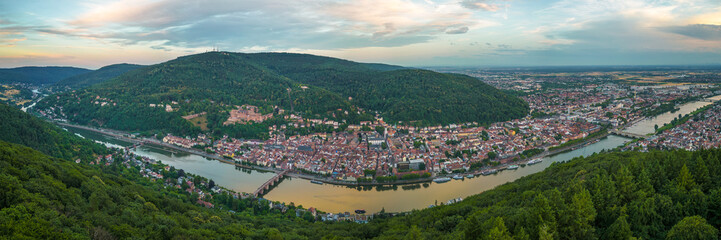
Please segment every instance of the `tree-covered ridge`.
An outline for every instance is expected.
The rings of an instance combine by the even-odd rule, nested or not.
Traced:
[[[373,112],[378,112],[389,121],[413,122],[420,125],[468,122],[490,123],[524,116],[528,110],[527,104],[471,77],[409,69],[391,65],[358,63],[339,59],[302,54],[274,53],[247,54],[220,52],[212,52],[182,57],[167,62],[130,71],[113,79],[82,90],[63,93],[46,99],[37,106],[43,111],[59,105],[68,119],[75,122],[133,131],[159,130],[181,134],[194,133],[200,131],[179,117],[207,111],[209,119],[220,119],[235,106],[245,104],[258,106],[264,114],[272,112],[277,108],[293,112],[309,119],[328,119],[351,124],[370,119]],[[211,121],[208,127],[211,131],[232,132],[216,121]],[[167,104],[173,103],[174,111],[168,113],[162,108],[150,108],[149,104]]]
[[[256,54],[247,54],[247,58],[259,63],[270,69],[299,82],[324,88],[343,96],[352,98],[351,103],[363,108],[380,112],[390,122],[402,121],[407,122],[416,121],[422,125],[433,124],[444,124],[470,122],[488,123],[508,120],[525,116],[528,111],[528,106],[523,100],[506,94],[472,77],[456,74],[447,74],[417,69],[410,69],[389,65],[366,64],[309,55],[297,54],[260,53]]]
[[[430,239],[627,239],[632,237],[643,239],[718,239],[718,229],[721,225],[721,176],[715,173],[721,171],[721,149],[692,152],[684,151],[603,153],[584,158],[577,158],[565,163],[555,164],[543,171],[468,198],[461,203],[416,212],[406,217],[390,220],[389,226],[401,224],[409,229],[414,226],[427,231],[424,235]],[[689,233],[698,234],[700,238],[689,235]]]
[[[92,70],[72,67],[21,67],[17,68],[12,68],[0,69],[0,83],[16,83],[39,84],[52,84],[66,78],[89,72]]]
[[[235,127],[221,124],[228,118],[228,112],[236,106],[246,104],[258,106],[264,114],[274,112],[276,108],[297,111],[308,117],[353,121],[357,122],[361,119],[356,108],[345,99],[324,89],[311,86],[303,89],[300,84],[237,56],[224,53],[211,53],[184,57],[164,63],[131,71],[112,80],[81,90],[61,93],[38,104],[39,109],[47,109],[57,106],[62,106],[63,117],[78,123],[131,131],[159,131],[185,135],[197,134],[201,129],[180,117],[207,111],[208,127],[213,133],[233,135],[240,137],[261,138],[263,134],[267,135],[267,125]],[[168,113],[163,106],[172,104],[174,110]],[[236,128],[247,128],[242,131]]]
[[[46,156],[29,148],[0,141],[0,237],[11,239],[268,239],[299,238],[300,234],[306,234],[304,228],[312,226],[312,222],[295,216],[295,210],[284,213],[269,210],[267,202],[235,199],[229,195],[219,195],[212,201],[231,204],[225,205],[217,204],[225,209],[207,209],[193,203],[197,197],[179,189],[165,187],[162,182],[150,181],[140,177],[136,168],[127,169],[118,163],[101,169]],[[238,210],[234,213],[226,209]]]
[[[142,65],[132,64],[122,63],[124,64],[116,64],[105,66],[101,68],[94,71],[81,74],[66,78],[59,81],[55,83],[55,86],[62,87],[67,87],[75,89],[85,87],[96,84],[101,83],[121,75],[129,71],[134,70],[138,68],[143,67]]]
[[[80,138],[51,124],[5,104],[0,104],[0,140],[27,146],[54,157],[69,159],[82,158],[86,160],[90,158],[95,154],[108,153],[104,146],[92,142],[92,141]]]

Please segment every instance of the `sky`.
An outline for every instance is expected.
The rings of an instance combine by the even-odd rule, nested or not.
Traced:
[[[118,63],[155,64],[181,56],[214,50],[241,52],[291,52],[317,54],[365,62],[376,62],[412,66],[542,66],[565,65],[676,65],[721,64],[721,0],[204,0],[0,0],[0,68],[24,66],[74,66],[92,68]]]

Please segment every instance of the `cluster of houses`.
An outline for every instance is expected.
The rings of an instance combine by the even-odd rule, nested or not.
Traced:
[[[688,121],[673,128],[664,131],[659,134],[633,143],[626,147],[633,148],[639,148],[643,150],[647,150],[651,148],[678,149],[694,150],[716,148],[721,147],[721,105],[718,101],[710,108],[694,117],[690,117]]]

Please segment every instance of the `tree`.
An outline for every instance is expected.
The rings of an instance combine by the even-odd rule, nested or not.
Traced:
[[[421,240],[425,239],[422,235],[422,233],[420,229],[415,225],[413,225],[406,235],[402,238],[405,240]]]
[[[591,225],[594,221],[596,217],[596,211],[593,205],[590,193],[585,189],[581,187],[581,190],[573,195],[567,214],[565,214],[566,219],[565,220],[566,228],[563,234],[564,235],[571,239],[595,239],[594,231],[595,231],[594,227]]]
[[[516,233],[514,236],[514,240],[529,240],[531,239],[529,234],[526,231],[524,227],[520,227],[520,229],[516,231]]]
[[[539,194],[533,201],[533,206],[530,211],[530,215],[528,219],[529,225],[534,229],[539,229],[544,226],[546,233],[552,235],[555,231],[556,227],[556,223],[555,214],[549,203],[547,198],[543,194]],[[540,234],[540,231],[536,233],[532,232],[534,238]]]
[[[538,231],[539,238],[537,239],[542,240],[551,240],[555,239],[554,236],[553,232],[551,232],[550,233],[549,228],[547,225],[543,225],[539,227],[539,233]]]
[[[215,182],[211,179],[210,181],[209,179],[208,188],[212,188],[211,189],[215,186]]]
[[[376,126],[375,129],[376,132],[381,135],[384,135],[385,131],[385,128],[382,126]]]
[[[487,155],[489,159],[495,159],[497,157],[497,153],[496,153],[492,151],[489,151]]]
[[[689,191],[691,189],[696,185],[692,175],[691,174],[687,166],[684,164],[680,171],[678,176],[676,179],[676,183],[679,188],[685,191]]]
[[[491,229],[489,230],[484,239],[491,240],[513,240],[512,236],[510,235],[502,217],[495,217],[497,218],[489,219],[489,221],[492,221]]]
[[[636,183],[634,180],[633,176],[626,166],[620,168],[618,172],[614,175],[615,181],[617,185],[617,189],[620,196],[622,202],[629,202],[634,199],[634,195],[636,195],[637,190]]]
[[[629,224],[627,220],[628,217],[624,212],[623,215],[619,216],[615,222],[607,229],[604,239],[632,239],[632,232]]]
[[[267,231],[265,237],[265,239],[279,240],[283,240],[283,237],[279,230],[275,228],[271,228],[266,230]]]
[[[718,230],[714,227],[708,224],[705,219],[699,216],[693,216],[689,217],[686,217],[673,226],[666,236],[666,240],[714,240],[718,239]]]
[[[704,160],[701,156],[698,156],[696,160],[696,170],[695,172],[696,176],[695,178],[702,189],[702,190],[707,191],[711,188],[711,179],[709,171]]]

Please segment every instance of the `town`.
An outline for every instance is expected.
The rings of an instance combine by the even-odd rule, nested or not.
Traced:
[[[338,129],[339,123],[325,119],[306,119],[292,114],[292,123],[269,127],[267,140],[223,138],[212,140],[204,134],[195,137],[167,135],[163,137],[164,142],[188,148],[198,148],[241,163],[285,170],[289,169],[315,176],[332,183],[398,183],[411,182],[415,179],[456,175],[471,177],[488,171],[526,163],[543,155],[564,150],[571,143],[579,143],[584,139],[604,136],[610,129],[621,129],[645,118],[671,111],[679,104],[721,94],[720,88],[710,84],[668,84],[664,85],[632,84],[612,80],[606,75],[589,74],[576,76],[523,78],[523,80],[510,80],[503,78],[479,78],[496,87],[525,93],[522,97],[529,105],[531,112],[526,118],[486,125],[474,123],[452,124],[445,126],[416,127],[385,123],[382,117],[355,125],[349,125],[345,130],[286,136],[283,130],[290,127],[317,127],[324,126],[330,129]],[[242,106],[243,111],[233,112],[233,122],[248,119],[263,120],[253,106]],[[718,132],[708,131],[704,137],[710,139],[717,137]],[[653,139],[664,139],[670,146],[678,142],[669,138],[658,137]]]

